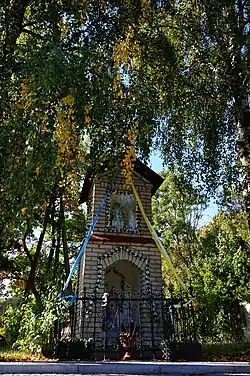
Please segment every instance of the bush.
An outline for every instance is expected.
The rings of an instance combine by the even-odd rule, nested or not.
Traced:
[[[3,319],[3,323],[8,343],[14,348],[21,350],[21,351],[28,350],[32,353],[41,353],[43,348],[47,348],[51,346],[54,326],[56,320],[58,319],[62,321],[67,315],[67,303],[58,299],[58,294],[52,290],[48,296],[42,295],[41,298],[41,305],[38,305],[34,299],[21,304],[19,307],[16,307],[9,305],[4,312]]]
[[[5,310],[2,319],[4,332],[7,340],[8,344],[11,345],[17,341],[19,333],[21,323],[22,319],[22,310],[12,305],[9,305]]]

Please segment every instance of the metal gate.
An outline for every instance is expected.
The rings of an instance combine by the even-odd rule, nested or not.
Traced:
[[[125,358],[136,359],[160,359],[168,357],[167,351],[173,343],[196,343],[194,310],[191,302],[187,305],[185,300],[166,299],[161,295],[157,296],[151,295],[130,298],[119,295],[112,297],[89,294],[85,293],[84,296],[77,298],[72,308],[70,316],[71,320],[70,325],[70,329],[67,333],[72,343],[78,343],[78,350],[81,343],[84,344],[86,350],[83,358],[100,360],[102,359],[111,360],[120,360]],[[60,327],[57,335],[58,339],[62,342],[65,336],[65,330]],[[67,358],[80,358],[79,354],[74,356],[71,350],[71,355],[67,354]]]

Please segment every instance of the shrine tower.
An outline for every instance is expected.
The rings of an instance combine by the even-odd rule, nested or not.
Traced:
[[[97,336],[102,343],[104,327],[108,338],[117,336],[122,326],[134,324],[140,333],[151,323],[147,323],[147,308],[140,303],[136,303],[138,298],[160,295],[162,291],[162,269],[160,252],[155,244],[144,220],[132,191],[124,189],[124,177],[119,173],[113,183],[112,190],[102,211],[90,240],[83,255],[78,269],[77,288],[76,294],[79,298],[76,305],[74,334],[78,337]],[[133,181],[144,208],[146,214],[150,222],[152,217],[151,208],[151,198],[163,182],[163,178],[137,159],[133,173]],[[81,203],[87,203],[87,222],[89,226],[92,222],[104,197],[114,178],[113,173],[108,172],[98,177],[86,177],[81,194]],[[104,296],[108,297],[108,305],[100,299]],[[122,307],[116,303],[116,297],[124,303]],[[160,319],[160,315],[156,316],[154,326]],[[110,330],[107,329],[107,322],[110,322]]]

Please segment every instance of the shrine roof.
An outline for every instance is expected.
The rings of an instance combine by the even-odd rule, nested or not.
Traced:
[[[134,171],[143,177],[150,183],[152,184],[151,195],[153,196],[164,180],[162,177],[138,159],[135,161]],[[87,201],[89,194],[93,184],[93,177],[92,175],[87,173],[85,177],[84,183],[82,189],[80,196],[80,204],[81,204]]]

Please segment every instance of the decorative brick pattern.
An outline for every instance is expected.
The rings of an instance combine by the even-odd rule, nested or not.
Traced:
[[[122,262],[127,261],[138,268],[140,287],[139,293],[145,296],[161,294],[162,288],[161,256],[159,251],[152,241],[150,233],[137,205],[136,206],[136,233],[122,234],[124,238],[123,242],[117,242],[108,238],[105,242],[105,234],[110,234],[107,224],[109,210],[108,206],[103,210],[93,233],[96,238],[99,236],[99,240],[94,238],[89,241],[84,254],[81,260],[78,272],[77,291],[79,297],[81,297],[86,293],[94,300],[89,302],[87,307],[83,300],[77,304],[75,330],[75,334],[80,336],[84,331],[85,334],[94,330],[102,336],[102,328],[94,323],[91,317],[91,312],[96,309],[94,299],[97,295],[100,296],[105,292],[105,273],[113,264],[118,265],[120,260]],[[106,175],[95,179],[91,193],[87,202],[88,208],[87,213],[88,223],[92,221],[102,201],[105,194],[110,187],[110,183],[113,179],[112,174],[108,173]],[[146,214],[151,222],[151,194],[152,184],[148,182],[145,178],[134,172],[133,177],[135,186],[143,204]],[[122,175],[118,175],[113,186],[113,191],[120,192],[124,192],[124,180]],[[147,323],[148,311],[145,309],[142,313],[145,329],[147,329]],[[161,319],[158,310],[153,304],[152,308],[155,313],[156,322]],[[89,317],[88,329],[83,328],[83,317]],[[140,237],[144,240],[140,244]]]
[[[150,294],[151,290],[150,274],[149,265],[149,259],[143,256],[142,252],[135,250],[129,248],[125,246],[119,246],[121,247],[116,247],[110,250],[98,257],[97,274],[96,284],[95,289],[96,293],[100,292],[102,278],[103,276],[103,272],[114,263],[122,260],[126,260],[137,266],[142,271],[143,275],[143,286],[140,287],[147,293]]]

